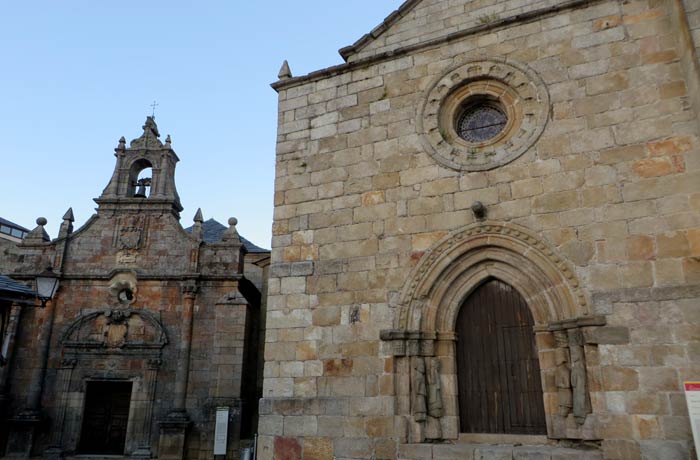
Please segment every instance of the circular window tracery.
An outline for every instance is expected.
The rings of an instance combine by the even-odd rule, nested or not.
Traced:
[[[460,138],[468,142],[479,143],[487,141],[495,137],[502,132],[506,125],[508,120],[506,113],[499,107],[494,104],[478,101],[470,104],[463,110],[457,121],[456,131]]]
[[[514,160],[530,148],[543,132],[549,117],[549,97],[544,83],[539,76],[523,64],[492,60],[469,62],[447,72],[430,86],[418,111],[417,126],[427,151],[436,161],[449,168],[462,171],[476,171],[492,169]]]

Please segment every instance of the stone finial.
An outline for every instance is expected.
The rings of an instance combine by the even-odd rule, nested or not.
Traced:
[[[200,223],[200,224],[204,222],[203,215],[201,208],[198,208],[198,209],[193,219],[194,222],[196,223]]]
[[[167,148],[171,148],[171,136],[168,134],[165,141],[165,147]]]
[[[203,214],[201,208],[198,209],[193,219],[194,223],[192,230],[192,235],[199,240],[203,240],[203,221],[204,223]]]
[[[291,71],[287,60],[285,60],[282,65],[279,72],[278,77],[281,80],[292,78],[292,73]]]
[[[71,206],[66,212],[63,217],[63,221],[59,230],[59,238],[65,237],[73,232],[74,213]]]
[[[159,140],[160,134],[156,122],[152,116],[147,116],[146,122],[142,127],[143,133],[140,137],[131,141],[130,146],[132,149],[147,148],[157,148],[159,149],[163,147],[163,143]]]
[[[73,222],[75,221],[73,212],[72,207],[69,207],[62,219],[65,221]]]
[[[37,226],[28,234],[24,241],[27,242],[33,242],[33,243],[50,241],[50,237],[45,230],[44,227],[47,223],[47,219],[43,217],[38,217],[36,221]]]
[[[123,136],[119,138],[117,149],[116,147],[115,151],[124,151],[126,148],[126,140],[124,136]]]
[[[236,228],[238,221],[235,217],[231,217],[228,221],[229,227],[222,236],[222,241],[240,241],[239,235]]]
[[[156,126],[155,120],[153,116],[147,116],[146,122],[142,128],[143,128],[145,132],[151,131],[150,132],[157,137],[161,137],[160,136],[157,125]]]

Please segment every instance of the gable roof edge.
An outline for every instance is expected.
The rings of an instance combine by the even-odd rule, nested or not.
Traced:
[[[423,42],[409,45],[362,58],[351,62],[347,62],[311,72],[305,75],[279,80],[270,84],[273,89],[278,92],[309,83],[332,77],[350,71],[362,68],[402,56],[415,51],[428,49],[478,33],[500,29],[516,22],[529,22],[544,16],[575,8],[597,4],[609,0],[561,0],[564,2],[557,5],[544,7],[534,11],[519,14],[492,22],[455,32]]]
[[[378,25],[367,34],[364,35],[353,44],[340,49],[339,53],[346,63],[352,55],[359,52],[391,27],[399,20],[408,14],[413,8],[419,4],[422,0],[406,0],[399,8],[391,13]]]

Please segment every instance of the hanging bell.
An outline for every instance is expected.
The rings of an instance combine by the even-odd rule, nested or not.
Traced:
[[[139,182],[137,191],[134,195],[135,198],[146,198],[146,187],[145,183]]]
[[[152,181],[148,178],[144,178],[137,181],[138,188],[134,195],[135,198],[146,198],[147,196],[146,191],[146,187],[150,186],[151,182]]]

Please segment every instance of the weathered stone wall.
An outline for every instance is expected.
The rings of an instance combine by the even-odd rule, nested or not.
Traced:
[[[0,273],[5,274],[10,272],[16,259],[16,243],[5,239],[0,239]]]
[[[408,11],[374,40],[352,57],[349,61],[356,60],[391,51],[406,46],[425,42],[437,38],[443,37],[448,34],[487,25],[494,22],[525,14],[533,11],[566,3],[561,0],[529,0],[490,2],[486,1],[448,2],[436,0],[417,2],[406,2],[407,5],[417,3],[417,5]]]
[[[444,35],[446,17],[456,29],[478,21],[469,8],[488,7],[486,2],[422,2],[395,27],[349,59],[350,64],[329,73],[279,83],[279,120],[272,261],[269,286],[264,398],[261,404],[261,459],[292,451],[291,458],[409,458],[410,446],[396,450],[411,437],[402,417],[407,383],[379,334],[398,325],[400,298],[413,267],[430,254],[436,243],[472,224],[479,226],[469,207],[477,200],[486,205],[490,222],[509,222],[533,232],[570,266],[592,315],[600,315],[621,335],[585,346],[592,411],[574,438],[599,442],[606,458],[691,458],[691,439],[681,383],[700,372],[693,355],[700,329],[694,312],[700,281],[700,182],[697,122],[690,106],[670,1],[585,2],[520,22],[495,24],[433,46],[401,53],[401,46]],[[544,80],[551,102],[550,118],[537,144],[509,164],[484,172],[460,172],[439,165],[428,153],[417,127],[416,115],[430,84],[461,63],[482,58],[525,63]],[[551,375],[553,356],[544,335],[539,345],[543,376]],[[499,2],[492,10],[502,12],[546,5],[535,2]],[[358,66],[352,61],[391,48],[396,55]],[[544,398],[551,438],[557,400]],[[443,376],[443,393],[455,397],[454,380]],[[553,381],[544,379],[545,393],[552,390]]]
[[[683,4],[685,8],[690,29],[692,34],[696,49],[700,51],[700,5],[697,1],[691,0],[683,0]]]

